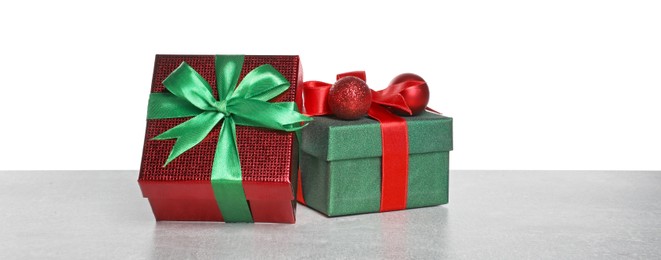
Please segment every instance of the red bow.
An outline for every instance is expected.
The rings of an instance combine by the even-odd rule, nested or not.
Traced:
[[[387,107],[393,108],[411,115],[412,113],[409,105],[402,95],[403,91],[417,91],[425,82],[413,80],[408,80],[397,84],[393,84],[382,90],[378,91],[371,90],[372,102]],[[328,106],[328,94],[332,84],[319,81],[308,81],[303,83],[304,109],[304,113],[311,116],[326,115],[331,115],[332,113]],[[338,74],[336,80],[349,76],[354,76],[366,81],[366,75],[364,71],[357,71]]]
[[[367,115],[380,123],[382,138],[382,187],[380,211],[400,210],[406,208],[408,176],[408,134],[406,120],[392,113],[387,107],[411,114],[411,110],[405,98],[400,94],[404,91],[416,91],[425,82],[411,80],[391,85],[380,91],[371,90],[372,102]],[[332,84],[316,81],[303,82],[303,112],[307,115],[315,116],[332,114],[327,102],[328,94]],[[366,75],[364,71],[337,74],[337,79],[349,76],[354,76],[366,81]],[[299,179],[298,201],[304,202]]]

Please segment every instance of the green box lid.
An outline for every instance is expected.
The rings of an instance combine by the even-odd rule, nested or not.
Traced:
[[[318,158],[330,161],[361,158],[380,157],[382,153],[381,142],[381,133],[379,123],[373,119],[365,117],[360,119],[351,121],[337,119],[333,117],[321,116],[315,118],[308,126],[302,129],[302,136],[301,149],[305,152]],[[414,154],[452,150],[452,118],[439,115],[425,111],[421,115],[410,117],[402,117],[407,121],[409,146],[409,154]]]

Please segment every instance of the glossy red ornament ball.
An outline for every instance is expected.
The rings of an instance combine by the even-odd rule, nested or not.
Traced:
[[[410,87],[404,90],[400,93],[404,98],[412,112],[412,115],[417,115],[423,112],[427,106],[429,99],[429,89],[426,83],[416,87]],[[423,78],[415,74],[411,73],[405,73],[399,75],[393,79],[390,83],[391,85],[403,82],[408,80],[412,80],[425,82]],[[394,112],[400,115],[410,115],[404,111],[400,111],[393,108]]]
[[[366,115],[371,103],[371,92],[365,81],[357,77],[351,76],[347,76],[338,80],[329,90],[328,103],[330,109],[335,116],[341,119],[352,120],[358,119]]]

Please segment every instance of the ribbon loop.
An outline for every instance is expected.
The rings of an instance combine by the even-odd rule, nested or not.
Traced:
[[[248,99],[252,99],[264,101],[267,101],[279,95],[290,87],[290,83],[274,68],[267,63],[256,68],[247,74],[233,93],[232,98],[238,97]]]
[[[400,94],[405,91],[411,91],[417,88],[422,86],[425,82],[413,80],[408,80],[403,82],[395,84],[390,85],[386,88],[382,90],[378,91],[372,91],[373,102],[384,106],[393,107],[397,108],[412,115],[411,109],[405,98]]]
[[[201,75],[186,63],[182,62],[179,67],[172,72],[163,82],[163,84],[167,90],[174,95],[189,102],[196,107],[202,110],[212,110],[215,102],[210,85]]]
[[[255,127],[261,127],[284,131],[294,131],[303,127],[298,123],[307,121],[306,117],[300,114],[288,113],[296,108],[295,103],[291,102],[284,102],[274,105],[268,102],[252,99],[234,99],[230,101],[230,105],[232,108],[233,116],[237,122],[243,125]],[[297,125],[299,128],[292,128],[292,125]]]
[[[308,115],[314,116],[331,114],[332,113],[328,105],[328,95],[330,88],[332,85],[324,82],[318,81],[309,81],[303,83],[303,106],[304,108],[303,112]]]

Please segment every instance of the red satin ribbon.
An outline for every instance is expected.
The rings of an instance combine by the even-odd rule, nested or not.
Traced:
[[[380,122],[382,141],[382,174],[381,199],[380,212],[404,209],[406,208],[408,176],[408,137],[406,121],[402,118],[393,114],[389,111],[378,104],[373,103],[368,112],[369,116]]]
[[[408,137],[406,121],[384,107],[395,107],[407,112],[412,112],[400,93],[406,89],[417,87],[425,83],[420,81],[406,81],[401,83],[390,85],[385,89],[378,91],[372,90],[372,103],[367,115],[380,123],[382,139],[382,179],[380,212],[406,209],[408,175]],[[303,111],[305,115],[315,116],[332,114],[327,104],[329,89],[333,85],[318,81],[303,82]],[[366,81],[366,76],[364,71],[337,74],[337,79],[348,76],[356,76]],[[302,192],[302,187],[299,170],[298,191],[297,201],[305,204]]]

